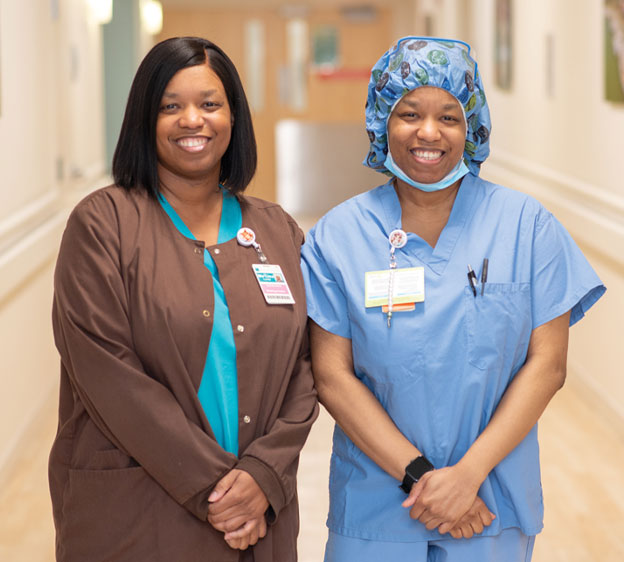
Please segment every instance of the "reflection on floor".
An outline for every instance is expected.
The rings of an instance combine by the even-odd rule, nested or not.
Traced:
[[[621,562],[624,558],[624,445],[619,435],[601,419],[600,414],[587,406],[571,384],[556,396],[543,418],[540,429],[546,514],[545,529],[536,542],[534,562]],[[20,450],[17,467],[0,488],[0,560],[8,562],[52,562],[54,538],[47,487],[47,457],[56,422],[56,396],[52,396],[38,423],[38,430]],[[301,506],[300,562],[321,562],[326,535],[327,485],[330,441],[333,424],[327,413],[323,411],[311,434],[302,456],[299,483],[299,494]]]

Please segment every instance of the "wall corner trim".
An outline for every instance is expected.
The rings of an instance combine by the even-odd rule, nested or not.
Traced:
[[[488,159],[484,173],[485,179],[528,193],[544,204],[564,225],[575,239],[607,256],[616,263],[624,266],[624,196],[617,194],[533,162],[502,151],[497,151]]]

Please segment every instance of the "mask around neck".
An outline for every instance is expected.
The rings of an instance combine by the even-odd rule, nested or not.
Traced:
[[[413,187],[428,192],[432,192],[441,190],[453,184],[467,174],[469,170],[462,157],[458,162],[454,168],[443,178],[437,182],[428,184],[417,182],[404,173],[395,163],[389,150],[384,164],[385,168],[396,177]]]

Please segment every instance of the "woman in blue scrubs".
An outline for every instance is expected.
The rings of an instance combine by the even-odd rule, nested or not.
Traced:
[[[543,512],[536,423],[552,397],[565,382],[568,328],[579,320],[606,290],[562,225],[532,197],[480,179],[478,169],[489,153],[490,119],[479,71],[466,43],[408,36],[384,54],[372,70],[366,110],[366,124],[371,147],[364,164],[389,176],[388,183],[348,200],[331,211],[311,230],[302,253],[311,328],[313,370],[321,401],[336,420],[331,464],[329,530],[325,561],[525,561],[531,559],[534,537],[542,528]]]

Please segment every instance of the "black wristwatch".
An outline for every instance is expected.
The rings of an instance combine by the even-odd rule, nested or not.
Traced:
[[[434,470],[434,467],[428,459],[424,455],[419,457],[418,457],[410,462],[405,469],[405,475],[402,482],[399,487],[407,494],[409,494],[413,485],[427,472]]]

